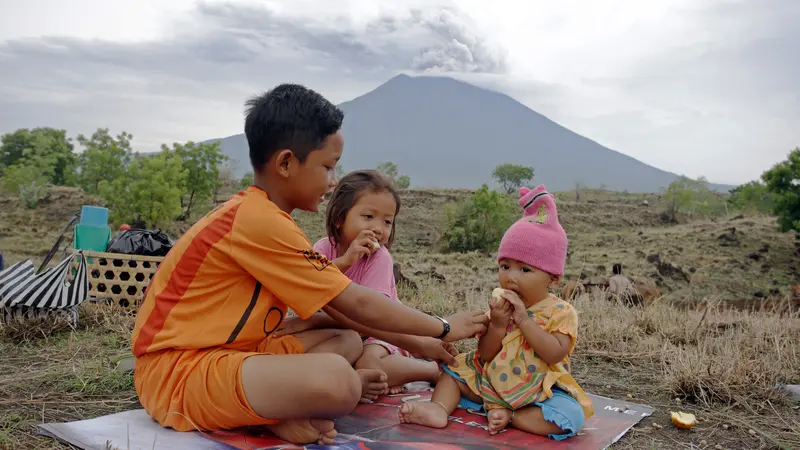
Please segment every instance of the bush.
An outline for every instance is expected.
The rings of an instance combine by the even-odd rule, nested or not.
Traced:
[[[44,197],[45,191],[45,183],[33,182],[19,186],[19,195],[25,207],[29,209],[35,209],[38,205],[39,201]]]
[[[679,214],[684,214],[690,217],[701,216],[711,217],[720,216],[726,213],[726,205],[721,195],[710,190],[706,179],[702,177],[696,180],[683,176],[669,184],[665,192],[663,199],[666,204],[666,217],[671,222],[677,222]]]
[[[796,148],[789,155],[786,161],[777,164],[762,174],[762,179],[766,185],[766,189],[772,195],[774,213],[778,215],[778,222],[780,231],[788,231],[793,230],[800,233],[800,148]]]
[[[768,191],[766,186],[758,181],[754,181],[749,183],[738,186],[730,191],[730,196],[727,201],[733,209],[750,212],[773,213],[775,203],[774,194]]]
[[[446,211],[447,215],[446,226],[442,238],[443,245],[446,249],[459,252],[480,251],[495,251],[503,235],[507,229],[517,218],[518,209],[516,204],[510,197],[489,189],[487,185],[484,185],[467,200],[454,205],[449,205]]]
[[[241,190],[245,190],[254,183],[254,173],[252,172],[247,172],[239,182],[238,186]]]
[[[409,176],[405,175],[400,175],[396,164],[392,162],[384,162],[377,165],[376,170],[383,173],[392,179],[398,189],[409,189],[411,181]]]
[[[32,163],[20,163],[6,168],[0,182],[4,191],[18,194],[26,207],[32,209],[37,207],[39,202],[44,195],[45,191],[45,186],[48,180],[46,173],[47,169],[38,164]]]
[[[139,154],[131,161],[123,175],[113,180],[104,180],[99,183],[100,194],[111,210],[112,221],[116,223],[143,223],[145,227],[154,228],[168,226],[183,209],[181,205],[187,172],[182,166],[182,158],[171,150],[163,150],[159,154],[143,156]]]

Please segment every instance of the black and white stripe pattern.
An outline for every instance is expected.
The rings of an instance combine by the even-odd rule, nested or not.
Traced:
[[[18,263],[0,272],[0,307],[5,310],[4,318],[15,312],[23,312],[27,315],[32,312],[40,316],[46,316],[48,312],[62,311],[66,310],[72,312],[87,298],[89,288],[86,259],[82,252],[76,252],[66,258],[57,266],[35,275],[33,263],[29,260]],[[76,257],[80,259],[79,264],[72,282],[68,279],[72,260]]]

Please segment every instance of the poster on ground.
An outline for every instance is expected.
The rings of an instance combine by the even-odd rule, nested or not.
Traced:
[[[450,422],[445,429],[433,429],[416,425],[399,424],[398,411],[403,397],[385,397],[378,402],[371,404],[359,405],[352,414],[336,421],[339,443],[330,446],[312,445],[301,447],[283,442],[271,435],[255,432],[220,432],[204,435],[209,439],[241,450],[264,449],[296,449],[300,448],[333,450],[360,449],[398,450],[403,449],[442,449],[499,450],[524,448],[548,450],[572,449],[577,450],[597,450],[606,448],[616,441],[641,420],[653,413],[653,408],[643,405],[619,401],[590,394],[596,414],[586,422],[584,429],[578,436],[562,441],[557,441],[511,429],[494,436],[488,434],[485,417],[462,409],[456,410],[450,418]],[[430,398],[430,392],[416,393],[423,401]]]

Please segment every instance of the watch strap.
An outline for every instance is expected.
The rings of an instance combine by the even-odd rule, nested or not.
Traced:
[[[441,339],[448,335],[451,329],[450,325],[447,320],[439,316],[434,316],[442,322],[444,327],[442,334],[436,338]]]

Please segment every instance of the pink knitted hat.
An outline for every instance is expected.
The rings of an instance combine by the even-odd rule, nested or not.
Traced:
[[[520,198],[519,203],[524,209],[524,216],[507,230],[500,243],[498,254],[498,261],[505,258],[520,261],[538,269],[553,275],[563,275],[566,258],[568,243],[566,234],[559,222],[555,203],[552,195],[546,189],[544,185],[540,185],[532,190],[525,187],[520,189]]]

